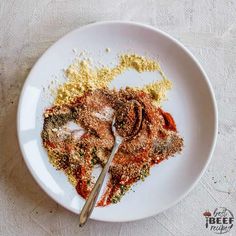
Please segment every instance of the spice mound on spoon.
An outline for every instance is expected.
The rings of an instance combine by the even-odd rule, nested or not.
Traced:
[[[142,122],[142,107],[140,103],[135,100],[132,100],[122,104],[116,112],[113,119],[112,126],[112,130],[115,140],[113,148],[111,154],[106,163],[95,184],[82,210],[80,214],[80,225],[81,227],[86,223],[92,212],[96,203],[99,194],[104,181],[106,175],[109,169],[111,163],[123,140],[124,139],[129,139],[135,136],[139,132]]]
[[[122,104],[118,109],[116,113],[115,121],[114,125],[118,134],[119,135],[124,138],[129,139],[135,136],[138,132],[140,128],[142,121],[142,107],[140,103],[135,100],[131,100],[127,102]]]

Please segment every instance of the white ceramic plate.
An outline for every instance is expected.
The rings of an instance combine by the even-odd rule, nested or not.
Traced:
[[[163,105],[164,109],[173,115],[180,133],[184,137],[185,145],[182,154],[163,162],[159,165],[152,168],[150,176],[143,182],[138,183],[132,189],[136,192],[131,191],[124,196],[120,203],[103,208],[95,208],[91,218],[99,220],[116,222],[137,220],[157,214],[175,204],[190,191],[200,178],[209,163],[216,140],[217,128],[217,109],[213,92],[207,76],[199,64],[189,51],[173,38],[163,32],[152,27],[130,22],[103,22],[85,26],[71,32],[58,41],[43,54],[31,71],[24,85],[19,103],[17,123],[19,142],[24,159],[30,171],[37,182],[50,197],[69,210],[79,214],[84,202],[67,180],[63,173],[55,170],[48,161],[47,155],[42,146],[40,134],[43,122],[42,115],[45,107],[50,106],[50,101],[46,99],[42,88],[48,86],[55,76],[61,81],[65,81],[62,69],[71,64],[75,57],[74,48],[78,52],[85,50],[90,52],[91,57],[106,64],[117,61],[117,54],[123,52],[133,52],[158,58],[167,77],[173,81],[174,87],[168,95],[169,99]],[[113,82],[112,86],[119,87],[127,85],[140,85],[158,79],[158,75],[153,73],[139,74],[133,71],[129,71]],[[105,48],[111,48],[111,53],[105,53]]]

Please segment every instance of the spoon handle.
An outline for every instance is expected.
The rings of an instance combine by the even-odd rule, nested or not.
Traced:
[[[109,169],[110,164],[119,147],[120,143],[115,140],[115,144],[114,145],[110,156],[106,163],[97,180],[81,212],[79,220],[80,222],[79,226],[82,227],[87,221],[87,220],[90,216],[93,210],[97,200],[99,194],[104,181],[106,175]]]

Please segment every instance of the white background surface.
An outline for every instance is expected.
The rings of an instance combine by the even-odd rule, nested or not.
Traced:
[[[1,0],[0,7],[0,158],[0,235],[160,235],[214,235],[205,229],[205,220],[202,214],[206,209],[212,211],[217,207],[224,206],[230,209],[236,217],[236,149],[235,145],[236,133],[236,66],[236,1],[224,1],[220,0],[204,1],[172,1],[168,0],[156,1],[138,1],[134,0],[126,1],[43,1],[13,1]],[[17,142],[15,125],[17,101],[23,83],[30,69],[40,55],[54,42],[64,34],[79,26],[99,20],[127,20],[138,21],[155,26],[180,40],[198,59],[203,66],[209,77],[215,91],[219,113],[219,134],[215,152],[210,166],[198,185],[186,198],[174,207],[159,215],[145,220],[129,223],[106,223],[91,221],[82,230],[78,226],[78,217],[59,206],[48,197],[36,184],[29,173],[22,159]],[[227,235],[236,235],[236,224],[233,228]]]

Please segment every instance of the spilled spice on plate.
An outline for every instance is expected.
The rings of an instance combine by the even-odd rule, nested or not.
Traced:
[[[101,89],[87,92],[74,103],[58,106],[54,106],[46,110],[44,116],[44,123],[42,135],[43,144],[48,153],[50,161],[58,170],[63,170],[75,187],[79,195],[86,199],[89,195],[94,185],[93,177],[92,173],[95,165],[104,166],[111,153],[114,143],[114,137],[112,133],[111,127],[114,114],[121,114],[117,118],[117,124],[120,135],[129,138],[125,138],[116,153],[109,169],[110,177],[104,194],[98,203],[98,206],[105,206],[113,203],[117,203],[130,188],[135,183],[146,178],[150,173],[150,168],[154,165],[169,158],[177,153],[181,152],[183,145],[183,139],[178,133],[173,119],[170,115],[166,116],[165,112],[152,104],[152,99],[147,93],[129,88],[117,90]],[[140,124],[137,114],[142,114],[142,121]],[[138,103],[131,102],[136,100]],[[138,134],[136,132],[138,126]]]
[[[157,61],[137,54],[121,54],[118,63],[115,67],[101,66],[100,68],[94,67],[89,59],[78,60],[65,70],[66,82],[54,90],[55,100],[53,106],[45,110],[43,130],[41,134],[43,145],[47,151],[51,163],[56,169],[64,171],[70,181],[75,187],[79,195],[86,199],[94,186],[93,168],[97,165],[104,166],[111,152],[114,142],[111,126],[114,113],[120,110],[120,116],[117,120],[117,128],[125,138],[127,135],[130,139],[124,139],[109,168],[110,177],[104,194],[98,203],[100,207],[119,202],[122,197],[131,187],[135,182],[145,179],[150,173],[150,167],[182,151],[183,139],[178,133],[173,117],[168,113],[163,111],[160,107],[161,102],[166,99],[166,92],[172,88],[172,83],[166,77]],[[119,75],[131,68],[139,73],[148,72],[158,72],[162,78],[143,87],[128,87],[118,90],[109,88],[110,83]],[[142,121],[137,117],[142,117]],[[137,103],[130,102],[137,101]]]
[[[162,79],[152,83],[142,88],[138,87],[136,89],[145,91],[146,93],[150,94],[155,103],[158,104],[166,98],[166,92],[171,89],[172,85],[171,81],[166,78],[158,62],[154,60],[135,54],[124,54],[119,56],[119,62],[116,66],[112,68],[104,66],[100,68],[93,68],[90,62],[86,60],[77,61],[66,69],[65,74],[67,78],[67,82],[62,85],[60,85],[56,92],[56,98],[54,104],[59,105],[66,104],[74,101],[78,96],[82,96],[86,91],[93,91],[96,89],[108,88],[110,82],[125,71],[129,69],[133,69],[140,73],[145,72],[159,72],[162,77]]]

